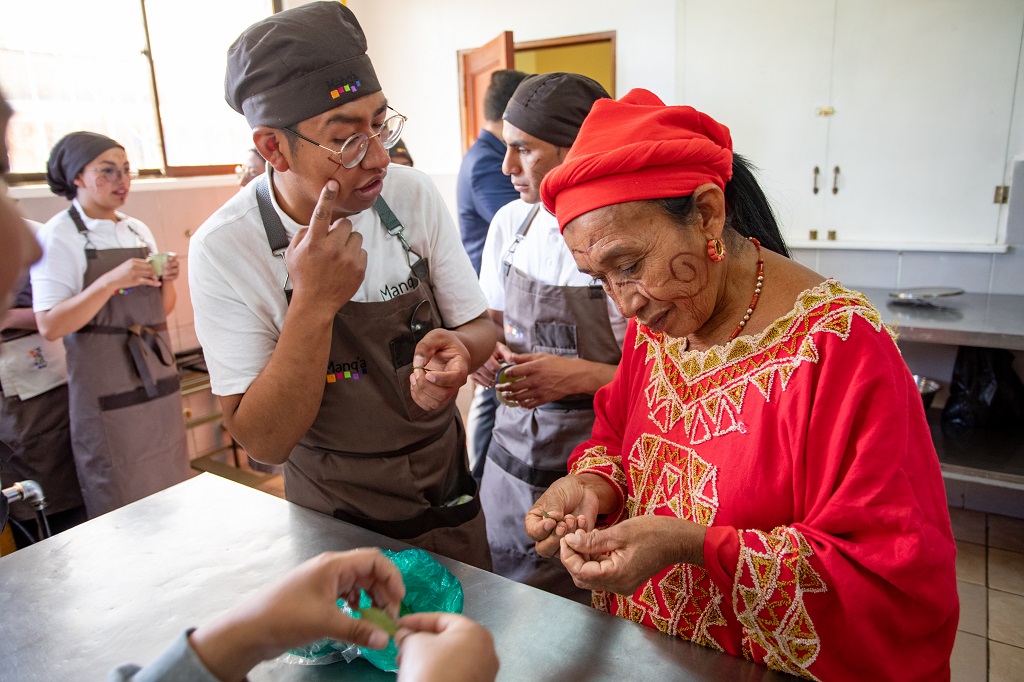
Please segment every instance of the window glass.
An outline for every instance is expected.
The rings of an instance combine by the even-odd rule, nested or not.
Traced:
[[[42,173],[52,145],[66,133],[84,129],[108,135],[124,145],[133,168],[163,169],[165,145],[168,166],[232,165],[251,144],[251,133],[242,116],[230,109],[223,97],[226,48],[247,26],[272,13],[272,0],[145,0],[145,19],[141,0],[104,0],[100,3],[77,0],[6,2],[0,27],[0,86],[15,110],[8,129],[12,173]],[[153,57],[152,71],[147,54],[146,25]],[[154,91],[154,73],[159,101],[159,120]]]
[[[227,49],[243,30],[271,13],[270,0],[145,0],[168,166],[185,166],[220,164],[236,164],[244,151],[252,146],[252,134],[243,117],[231,109],[224,99],[224,81]]]
[[[122,143],[134,168],[160,168],[162,159],[148,60],[144,57],[145,37],[139,0],[104,0],[101,12],[96,3],[73,0],[47,0],[43,2],[5,2],[4,17],[0,24],[0,84],[15,111],[8,130],[12,173],[42,173],[52,145],[66,133],[85,129],[107,135]]]

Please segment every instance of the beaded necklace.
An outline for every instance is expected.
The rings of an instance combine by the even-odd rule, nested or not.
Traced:
[[[751,241],[756,248],[758,257],[757,264],[757,276],[755,290],[749,305],[743,318],[729,338],[729,341],[734,340],[742,331],[752,315],[757,304],[762,290],[764,262],[761,253],[761,247],[759,241],[753,237],[748,237],[749,241]]]

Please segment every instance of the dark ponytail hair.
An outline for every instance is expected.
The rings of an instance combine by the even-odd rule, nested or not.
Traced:
[[[739,154],[733,154],[733,178],[726,184],[724,192],[726,207],[725,227],[732,229],[744,238],[755,237],[766,248],[788,258],[790,254],[781,234],[773,212],[767,198],[754,177],[751,164]],[[691,223],[696,208],[692,196],[655,200],[673,219],[683,224]]]

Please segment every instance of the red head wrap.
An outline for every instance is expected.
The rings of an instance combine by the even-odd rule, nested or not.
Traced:
[[[634,89],[619,100],[602,99],[597,101],[581,127],[578,137],[562,163],[549,172],[542,182],[541,197],[545,207],[556,215],[560,229],[576,217],[598,208],[625,202],[687,196],[704,183],[713,183],[723,189],[732,176],[732,142],[728,128],[689,106],[666,106],[654,93],[641,89]]]

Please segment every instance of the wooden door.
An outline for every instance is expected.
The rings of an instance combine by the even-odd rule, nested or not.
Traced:
[[[484,123],[483,106],[484,95],[490,82],[491,75],[494,71],[514,68],[514,48],[512,31],[504,31],[482,47],[458,51],[458,59],[460,90],[460,112],[462,139],[462,150],[464,154],[476,138]]]

